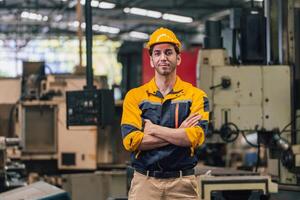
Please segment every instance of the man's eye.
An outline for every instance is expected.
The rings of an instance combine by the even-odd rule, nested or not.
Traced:
[[[172,55],[173,52],[172,51],[168,51],[165,53],[167,56]]]

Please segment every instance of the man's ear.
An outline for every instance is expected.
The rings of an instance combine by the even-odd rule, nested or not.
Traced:
[[[179,53],[177,56],[177,65],[178,67],[181,63],[181,55]]]
[[[150,56],[150,64],[153,69],[154,67],[152,56]]]

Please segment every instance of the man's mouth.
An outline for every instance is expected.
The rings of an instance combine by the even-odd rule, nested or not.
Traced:
[[[168,67],[170,65],[168,64],[161,64],[158,66]]]

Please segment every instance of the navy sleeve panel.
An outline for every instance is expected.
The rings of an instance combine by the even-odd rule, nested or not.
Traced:
[[[131,125],[127,124],[122,124],[121,127],[122,138],[124,138],[130,133],[134,131],[137,131],[140,130],[135,127]]]
[[[208,120],[200,120],[197,125],[200,126],[203,130],[205,134],[206,135],[207,135],[208,129]]]
[[[207,112],[209,111],[209,102],[207,97],[203,97],[204,105],[204,111]]]

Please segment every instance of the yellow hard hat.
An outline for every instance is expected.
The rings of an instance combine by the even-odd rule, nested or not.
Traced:
[[[147,44],[147,48],[150,48],[152,45],[160,43],[172,43],[176,45],[179,49],[179,50],[181,49],[181,45],[180,41],[179,41],[174,33],[170,30],[166,28],[160,28],[158,29],[152,33]]]

